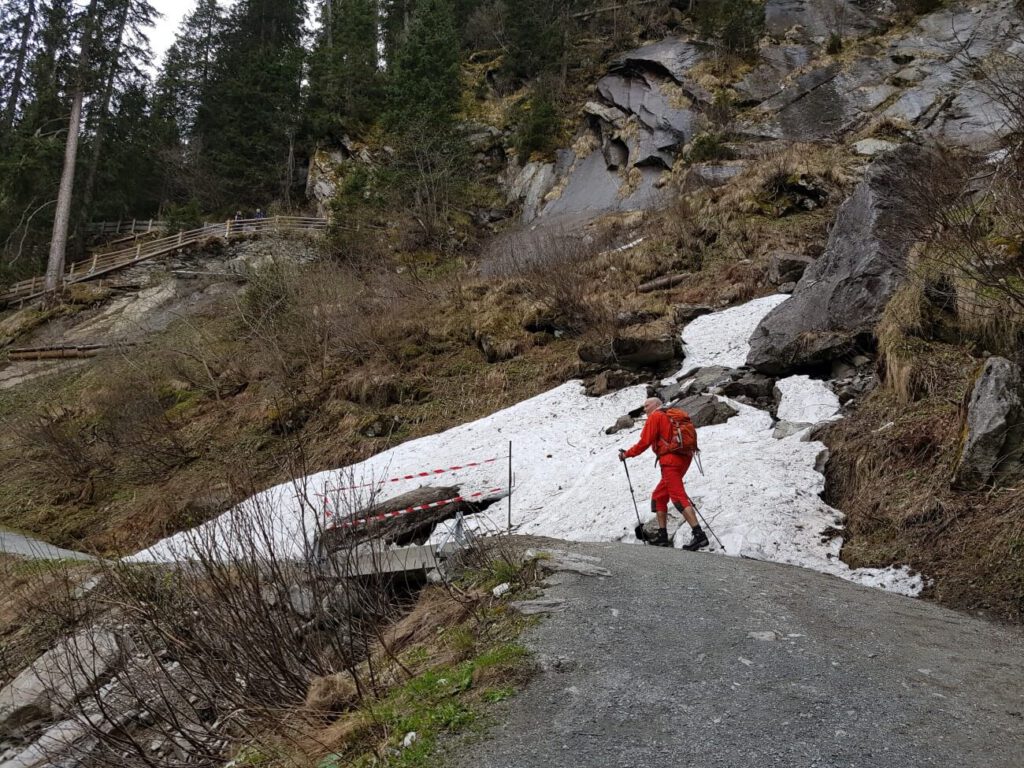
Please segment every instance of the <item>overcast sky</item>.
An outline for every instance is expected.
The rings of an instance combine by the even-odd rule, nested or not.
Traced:
[[[158,68],[167,49],[173,42],[176,31],[181,21],[195,6],[195,0],[151,0],[154,7],[162,14],[164,18],[159,19],[150,33],[150,38],[154,54],[154,61]]]

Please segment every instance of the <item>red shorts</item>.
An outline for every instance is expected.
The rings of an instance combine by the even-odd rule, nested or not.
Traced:
[[[667,511],[669,500],[680,505],[684,508],[692,506],[684,487],[683,478],[689,467],[692,457],[685,457],[682,466],[661,466],[661,480],[654,490],[652,497],[656,511]]]

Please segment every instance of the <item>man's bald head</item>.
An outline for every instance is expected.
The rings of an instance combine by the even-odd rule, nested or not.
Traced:
[[[656,397],[652,397],[645,401],[643,406],[645,414],[649,416],[654,411],[662,407],[663,401]]]

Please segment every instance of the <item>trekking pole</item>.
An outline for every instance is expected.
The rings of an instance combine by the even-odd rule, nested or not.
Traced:
[[[722,542],[703,516],[696,504],[690,498],[690,502],[704,526],[709,530],[722,550],[728,555],[727,551]]]
[[[621,463],[622,463],[625,471],[634,508],[638,522],[638,526],[635,530],[636,537],[640,539],[647,545],[646,537],[641,535],[643,531],[643,524],[640,517],[637,503],[635,497],[635,493],[632,485],[627,463],[624,459]]]

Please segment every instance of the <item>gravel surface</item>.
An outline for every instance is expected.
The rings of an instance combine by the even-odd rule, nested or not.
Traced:
[[[630,545],[554,543],[548,547],[599,559],[611,578],[558,572],[543,598],[564,602],[525,637],[545,670],[520,695],[501,705],[497,724],[484,740],[465,749],[455,762],[465,768],[554,768],[696,766],[703,768],[784,767],[900,768],[965,766],[1021,768],[1024,758],[1024,634],[919,601],[885,593],[796,567]]]

